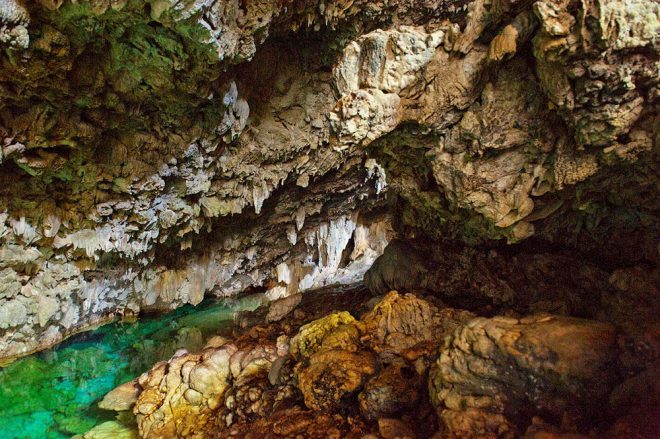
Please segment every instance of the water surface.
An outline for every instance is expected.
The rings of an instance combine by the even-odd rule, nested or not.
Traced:
[[[140,320],[134,323],[114,323],[72,337],[56,347],[21,359],[0,370],[0,439],[21,438],[39,439],[46,438],[67,438],[87,431],[97,424],[115,418],[115,413],[98,409],[96,403],[109,391],[118,385],[135,378],[158,361],[169,358],[177,349],[184,347],[192,351],[201,349],[209,335],[230,332],[233,311],[253,309],[262,304],[262,296],[249,296],[232,301],[206,301],[196,307],[188,305],[168,314]]]

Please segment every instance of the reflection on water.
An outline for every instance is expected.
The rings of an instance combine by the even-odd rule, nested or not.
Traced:
[[[177,349],[184,347],[191,351],[199,350],[210,335],[230,330],[233,311],[254,309],[263,303],[263,296],[255,295],[232,301],[204,302],[196,307],[186,306],[174,312],[154,318],[143,319],[135,323],[115,323],[73,337],[55,348],[19,360],[0,370],[0,438],[69,438],[75,434],[83,433],[101,422],[114,418],[116,414],[98,409],[95,403],[116,386],[136,377],[156,362],[170,357]]]

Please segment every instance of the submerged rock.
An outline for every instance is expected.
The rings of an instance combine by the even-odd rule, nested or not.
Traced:
[[[135,429],[124,425],[117,421],[107,421],[95,427],[83,435],[74,437],[74,439],[137,439],[140,437]]]

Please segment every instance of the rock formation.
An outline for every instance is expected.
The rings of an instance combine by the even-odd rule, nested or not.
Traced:
[[[0,1],[0,43],[5,49],[0,59],[0,179],[0,202],[1,356],[11,358],[52,344],[71,333],[117,316],[199,302],[206,294],[231,295],[250,287],[266,287],[273,299],[328,284],[356,282],[392,236],[384,211],[394,213],[394,227],[401,236],[422,235],[435,240],[452,239],[470,243],[502,238],[515,243],[531,236],[577,249],[602,252],[619,261],[657,260],[657,161],[658,5],[651,1],[548,2],[310,1],[287,2],[41,1]],[[643,248],[631,253],[631,238]]]
[[[144,0],[0,0],[0,362],[54,345],[71,334],[112,320],[257,290],[274,302],[269,310],[241,316],[244,333],[231,340],[215,340],[199,353],[182,352],[106,397],[101,406],[122,411],[131,406],[143,437],[212,437],[218,432],[248,437],[333,436],[339,437],[437,435],[444,437],[583,434],[632,435],[639,413],[654,412],[653,403],[630,410],[632,396],[642,387],[655,388],[660,236],[658,184],[660,6],[653,0],[377,0]],[[329,308],[312,307],[306,292],[333,285],[358,285],[363,280],[379,304],[353,297],[340,310],[329,296],[314,296]],[[111,431],[134,434],[113,420],[87,435]],[[583,416],[593,412],[619,421],[611,426]]]
[[[214,338],[201,353],[180,352],[166,362],[157,363],[150,371],[110,392],[99,405],[129,415],[135,413],[140,438],[280,437],[373,437],[380,438],[409,437],[475,438],[552,437],[580,438],[589,433],[598,437],[625,435],[644,438],[653,427],[653,418],[635,425],[632,419],[636,414],[657,412],[657,367],[660,351],[656,331],[645,332],[643,336],[623,332],[610,323],[542,313],[519,319],[501,316],[490,318],[478,317],[467,311],[435,305],[433,296],[424,298],[392,291],[371,305],[347,306],[361,318],[357,319],[339,303],[340,310],[310,322],[310,305],[303,305],[280,322],[258,325],[232,339]]]
[[[456,332],[440,354],[436,367],[431,373],[431,397],[440,410],[439,415],[445,425],[458,437],[514,437],[516,417],[523,417],[529,412],[543,413],[556,419],[568,418],[575,423],[585,418],[591,421],[598,419],[616,379],[616,344],[614,327],[606,324],[542,315],[538,315],[519,320],[508,318],[476,319]]]

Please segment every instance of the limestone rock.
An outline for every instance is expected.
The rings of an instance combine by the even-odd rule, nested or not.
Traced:
[[[658,5],[651,0],[581,3],[574,0],[525,2],[335,1],[330,2],[154,1],[32,1],[0,1],[0,253],[3,309],[0,358],[11,357],[47,347],[71,334],[127,313],[168,310],[212,296],[230,296],[250,288],[268,287],[268,297],[275,299],[334,284],[356,284],[393,235],[392,222],[401,235],[493,245],[497,239],[519,242],[534,237],[577,250],[615,255],[621,266],[658,258],[657,202],[653,199],[658,93]],[[477,298],[500,303],[513,301],[515,293],[479,266],[473,283],[435,274],[436,286],[483,288]]]
[[[522,439],[585,439],[589,436],[568,432],[563,432],[561,429],[545,423],[540,418],[533,418],[532,423],[527,429]]]
[[[506,317],[478,318],[457,329],[441,350],[440,355],[430,377],[430,391],[432,400],[444,425],[452,434],[465,437],[515,437],[517,424],[527,422],[528,413],[548,413],[559,418],[594,421],[601,414],[607,397],[617,377],[617,369],[612,360],[616,355],[616,332],[614,327],[606,323],[547,315],[536,315],[519,320]]]
[[[251,353],[244,357],[243,361],[249,361],[244,369],[225,394],[224,403],[218,413],[219,422],[228,427],[232,427],[237,423],[246,422],[256,418],[266,418],[276,411],[279,407],[286,406],[296,399],[294,390],[288,383],[289,377],[281,367],[278,372],[282,377],[282,386],[273,386],[270,380],[270,373],[277,364],[279,358],[275,358],[274,349],[261,350],[255,347]]]
[[[411,294],[399,295],[395,290],[385,296],[374,308],[362,317],[361,321],[366,340],[373,350],[383,356],[394,355],[401,355],[418,345],[425,343],[439,343],[458,326],[475,316],[468,312],[458,312],[453,315],[447,310],[440,310],[434,305]]]
[[[10,47],[27,48],[29,43],[29,37],[27,29],[30,19],[29,13],[27,9],[20,0],[3,0],[0,4],[0,44]]]
[[[334,330],[342,325],[352,325],[357,322],[350,313],[343,311],[336,313],[332,313],[322,318],[301,327],[298,333],[291,341],[291,354],[297,357],[308,358],[320,349],[327,336],[331,334]]]
[[[657,81],[657,73],[653,72],[652,61],[627,57],[620,51],[624,48],[657,46],[657,40],[648,34],[658,27],[658,5],[653,2],[639,1],[630,4],[619,1],[612,1],[593,8],[584,7],[570,13],[568,7],[571,2],[563,2],[555,6],[549,2],[536,2],[534,10],[541,23],[541,30],[534,40],[534,49],[537,60],[539,77],[551,101],[562,110],[561,114],[575,129],[578,143],[588,145],[603,146],[613,141],[616,137],[628,132],[640,115],[645,101],[644,93],[630,80],[631,75],[648,78],[652,82]],[[597,60],[595,55],[610,57],[609,66]],[[595,26],[590,27],[585,24],[593,18]],[[584,14],[579,22],[576,17],[577,13]],[[612,68],[617,62],[621,67]]]
[[[406,409],[413,408],[418,405],[423,390],[421,377],[411,367],[394,364],[386,367],[368,381],[359,395],[360,410],[365,419],[378,419],[383,417],[395,415]]]
[[[136,431],[116,421],[107,421],[96,426],[81,436],[74,436],[75,439],[136,439],[140,437]]]
[[[354,421],[337,414],[320,413],[295,407],[277,412],[268,418],[237,425],[234,430],[239,436],[248,439],[273,439],[295,437],[301,436],[312,439],[324,439],[328,438],[337,439],[361,439],[367,430],[365,425],[359,421]]]
[[[383,294],[393,289],[405,291],[420,291],[433,294],[456,305],[473,309],[481,304],[499,307],[503,304],[523,314],[546,312],[601,318],[597,310],[610,306],[605,303],[615,296],[621,301],[621,295],[614,291],[609,281],[611,275],[597,266],[568,253],[547,251],[529,252],[523,248],[485,251],[451,244],[431,245],[420,240],[394,240],[366,274],[365,283],[374,294]],[[618,311],[609,312],[610,317],[626,311],[620,307]],[[633,306],[638,298],[626,303]],[[644,303],[651,303],[645,293]]]
[[[137,383],[137,380],[132,380],[117,387],[105,395],[103,399],[98,404],[99,408],[106,410],[121,411],[129,410],[134,406],[138,396],[142,390]]]
[[[518,318],[507,317],[479,318],[466,311],[444,307],[437,299],[393,292],[374,301],[365,296],[353,305],[354,292],[334,303],[323,290],[301,301],[299,311],[279,321],[258,325],[231,338],[215,336],[200,353],[177,352],[168,362],[160,362],[136,380],[114,390],[103,400],[117,409],[128,408],[138,393],[133,411],[141,437],[289,437],[293,434],[309,437],[431,437],[484,437],[579,438],[590,429],[597,434],[642,434],[653,425],[633,420],[638,412],[653,413],[658,386],[656,381],[659,346],[656,327],[621,335],[610,323],[544,314]],[[321,315],[331,309],[349,309],[358,316],[361,309],[371,308],[356,321],[348,311],[336,311],[311,321],[317,310]],[[626,275],[621,272],[611,280],[626,287]]]
[[[307,362],[298,365],[296,373],[300,389],[302,393],[307,407],[317,411],[330,411],[338,409],[343,398],[357,392],[364,384],[367,378],[376,372],[376,363],[372,354],[368,352],[353,352],[342,350],[330,350],[314,353]]]
[[[379,433],[385,439],[415,439],[416,436],[411,428],[403,422],[397,419],[387,418],[378,419]]]
[[[269,309],[266,319],[269,322],[279,321],[292,311],[299,304],[302,299],[302,294],[298,294],[290,296],[277,300],[271,303]]]
[[[173,357],[169,362],[162,362],[138,378],[138,384],[143,390],[138,397],[133,410],[136,416],[141,437],[153,438],[160,437],[204,437],[206,425],[212,425],[215,420],[213,415],[222,402],[223,395],[230,381],[231,374],[228,360],[236,350],[235,345],[226,345],[217,350],[208,350],[198,354],[185,354]]]
[[[5,269],[0,271],[0,298],[11,298],[16,296],[20,291],[22,286],[19,281],[19,278],[16,272],[10,268]]]

